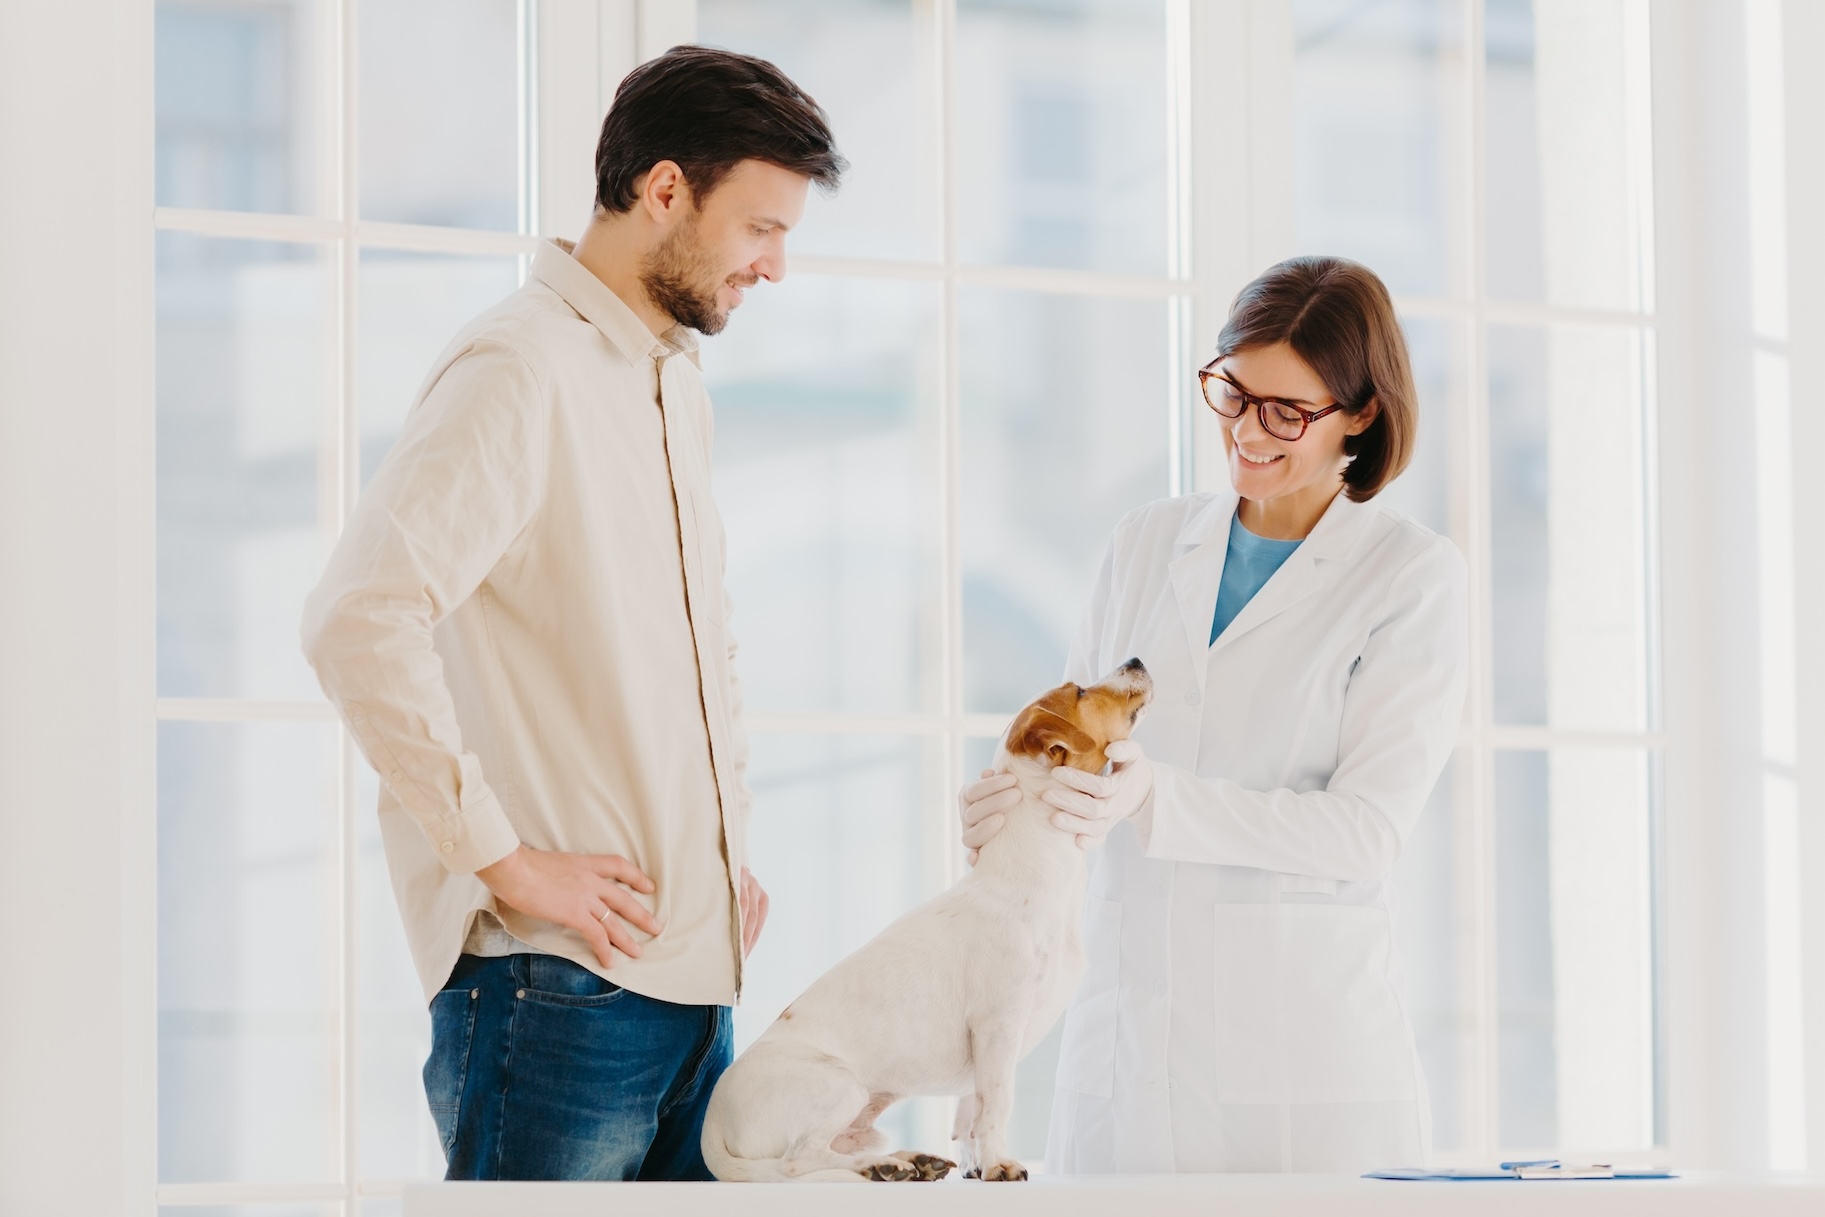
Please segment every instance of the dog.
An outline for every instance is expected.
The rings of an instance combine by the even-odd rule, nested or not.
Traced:
[[[1056,810],[1039,799],[1057,765],[1101,772],[1106,744],[1127,738],[1152,695],[1152,681],[1140,659],[1131,659],[1093,687],[1065,684],[1041,696],[1013,719],[997,752],[995,768],[1015,774],[1023,797],[998,834],[982,847],[973,871],[937,898],[905,915],[814,983],[725,1071],[711,1097],[703,1127],[702,1151],[710,1172],[723,1181],[932,1180],[946,1176],[958,1163],[918,1150],[879,1153],[884,1137],[873,1124],[892,1103],[914,1095],[960,1095],[954,1134],[967,1177],[993,1181],[1025,1180],[1028,1171],[1008,1154],[1006,1139],[1018,1063],[1057,1022],[1085,967],[1080,925],[1087,873],[1084,851],[1048,821]]]

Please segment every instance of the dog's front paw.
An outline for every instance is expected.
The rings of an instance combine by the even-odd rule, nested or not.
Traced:
[[[992,1182],[997,1181],[1025,1181],[1029,1178],[1027,1169],[1018,1162],[1011,1159],[1001,1159],[984,1168],[972,1168],[965,1173],[965,1178]]]

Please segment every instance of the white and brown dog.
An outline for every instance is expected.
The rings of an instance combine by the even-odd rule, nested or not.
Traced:
[[[988,1180],[1023,1180],[1028,1173],[1006,1150],[1017,1062],[1045,1036],[1062,1012],[1085,967],[1080,926],[1086,879],[1085,857],[1072,836],[1048,823],[1056,809],[1039,799],[1059,764],[1100,773],[1107,744],[1127,737],[1151,696],[1152,680],[1139,659],[1132,659],[1095,686],[1062,685],[1040,697],[1011,721],[994,764],[1016,775],[1023,798],[965,878],[937,898],[905,915],[810,986],[722,1076],[709,1104],[702,1135],[703,1158],[718,1179],[732,1181],[937,1179],[956,1163],[911,1149],[883,1155],[874,1121],[893,1103],[913,1095],[961,1095],[954,1132],[967,1175]]]

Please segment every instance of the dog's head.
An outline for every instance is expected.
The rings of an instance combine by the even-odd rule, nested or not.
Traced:
[[[1049,767],[1064,765],[1095,773],[1106,764],[1105,748],[1109,743],[1127,738],[1152,696],[1152,679],[1140,660],[1133,657],[1092,687],[1067,683],[1047,692],[1023,709],[1010,724],[1004,742],[1010,756],[1027,756]]]

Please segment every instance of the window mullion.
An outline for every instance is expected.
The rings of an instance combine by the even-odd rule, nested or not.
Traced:
[[[1465,424],[1460,452],[1468,475],[1465,546],[1472,576],[1471,596],[1473,653],[1471,722],[1485,741],[1471,749],[1471,810],[1474,862],[1468,910],[1476,930],[1469,974],[1474,985],[1473,1143],[1480,1158],[1495,1156],[1499,1143],[1499,1001],[1495,963],[1498,947],[1495,840],[1493,716],[1493,636],[1487,354],[1488,307],[1486,266],[1485,131],[1486,81],[1484,0],[1465,0],[1466,83],[1467,97],[1465,200],[1469,212],[1464,230],[1471,246],[1464,261],[1468,282],[1463,286],[1471,307],[1466,342]]]
[[[334,178],[339,188],[335,215],[343,227],[335,246],[338,262],[334,368],[336,435],[336,511],[331,540],[340,535],[359,493],[359,420],[356,378],[359,287],[359,176],[357,0],[339,0],[339,27],[326,95],[339,99],[333,146],[337,159]],[[345,1190],[344,1212],[358,1214],[360,1206],[356,1184],[359,1171],[358,1006],[356,952],[358,910],[355,906],[356,841],[354,814],[358,768],[362,761],[344,732],[339,732],[336,772],[335,913],[338,1078],[335,1092],[338,1104],[337,1179]]]

